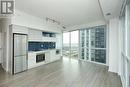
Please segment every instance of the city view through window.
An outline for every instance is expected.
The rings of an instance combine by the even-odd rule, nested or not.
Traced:
[[[106,26],[104,25],[105,26],[100,26],[89,28],[87,28],[79,30],[68,32],[63,33],[63,56],[67,58],[78,59],[92,61],[102,63],[106,63]]]
[[[63,33],[63,55],[64,57],[78,59],[78,55],[79,51],[78,53],[79,49],[79,31],[77,30],[78,31],[66,32],[68,33]]]
[[[106,26],[98,26],[96,27],[95,27],[83,29],[80,30],[80,46],[79,44],[80,52],[80,59],[85,60],[86,60],[102,63],[106,63]]]

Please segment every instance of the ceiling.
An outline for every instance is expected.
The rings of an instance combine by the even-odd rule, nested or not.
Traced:
[[[110,6],[104,6],[107,5],[109,0],[80,0],[15,0],[16,2],[16,9],[18,9],[25,12],[38,17],[43,18],[48,17],[57,21],[61,22],[61,24],[67,27],[74,26],[74,25],[78,25],[87,23],[101,20],[105,20],[104,19],[103,13],[106,14],[106,12]],[[116,5],[116,8],[115,6],[114,11],[116,10],[118,6]],[[102,1],[101,5],[100,7],[99,1]],[[110,0],[111,1],[119,1],[117,0]],[[102,10],[102,5],[104,8]],[[105,13],[103,12],[101,11],[104,11],[105,11]],[[119,4],[117,3],[116,3],[115,4]],[[111,9],[110,10],[114,10],[112,9]]]
[[[104,16],[106,20],[108,20],[112,18],[116,17],[120,15],[120,10],[121,12],[122,3],[126,0],[98,0],[100,1],[100,5],[101,5]],[[110,13],[112,15],[106,15]]]

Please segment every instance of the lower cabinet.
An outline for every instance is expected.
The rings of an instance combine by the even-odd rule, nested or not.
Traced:
[[[28,69],[35,67],[36,63],[36,54],[34,53],[28,53]]]
[[[51,62],[50,61],[50,52],[48,52],[50,51],[46,52],[45,56],[46,54],[45,61],[47,63]]]
[[[51,62],[55,61],[55,50],[51,50],[50,53],[50,58]]]
[[[57,50],[51,50],[50,53],[51,62],[58,60],[62,57],[59,56],[61,56],[59,52],[57,55]]]
[[[55,61],[60,59],[61,58],[61,54],[56,52],[58,51],[56,50],[48,50],[44,52],[38,52],[40,53],[36,52],[32,52],[28,53],[28,69],[36,67],[41,65]],[[36,57],[38,57],[38,54],[45,54],[45,60],[40,62],[37,62]]]

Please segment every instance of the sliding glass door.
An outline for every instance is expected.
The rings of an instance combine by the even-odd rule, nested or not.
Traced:
[[[69,58],[78,59],[79,54],[78,56],[79,52],[79,30],[75,30],[77,31],[74,31],[63,33],[63,56],[67,58]]]
[[[106,63],[106,26],[97,26],[99,27],[94,27],[80,30],[80,59],[92,61],[102,63]]]
[[[70,32],[70,36],[71,34],[70,38],[70,42],[71,50],[70,48],[71,52],[70,50],[71,54],[71,58],[76,59],[78,59],[79,49],[79,43],[78,45],[79,41],[79,31],[77,30],[78,31],[74,31]]]
[[[83,60],[87,60],[95,62],[104,63],[105,65],[106,61],[106,26],[104,25],[105,26],[100,26],[84,29],[74,31],[63,33],[63,56],[68,58],[79,59],[79,58]],[[81,55],[78,55],[79,54]]]
[[[70,56],[70,32],[65,32],[67,33],[63,33],[63,56],[69,58]]]

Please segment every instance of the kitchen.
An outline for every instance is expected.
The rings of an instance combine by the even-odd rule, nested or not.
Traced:
[[[10,26],[12,27],[13,35],[13,45],[14,43],[13,51],[14,49],[13,56],[14,54],[13,59],[13,74],[17,74],[18,73],[26,70],[32,68],[45,64],[52,62],[53,62],[60,59],[61,57],[61,52],[60,52],[61,50],[59,46],[57,45],[61,43],[58,43],[60,39],[58,38],[60,38],[60,34],[59,33],[55,33],[43,31],[33,29],[20,26],[14,25]],[[24,32],[18,31],[20,32],[16,31],[18,32],[15,31],[19,29],[22,30],[24,30]]]
[[[27,70],[33,68],[49,63],[56,61],[60,59],[61,59],[62,53],[62,35],[61,26],[46,20],[47,19],[40,19],[36,17],[30,15],[20,11],[16,11],[16,15],[11,19],[5,19],[3,18],[0,22],[2,26],[1,35],[2,38],[1,43],[2,44],[0,49],[2,49],[0,53],[4,53],[0,55],[3,56],[0,58],[1,60],[1,65],[3,69],[7,72],[11,74],[17,74],[19,73]],[[25,24],[24,20],[28,19]]]

